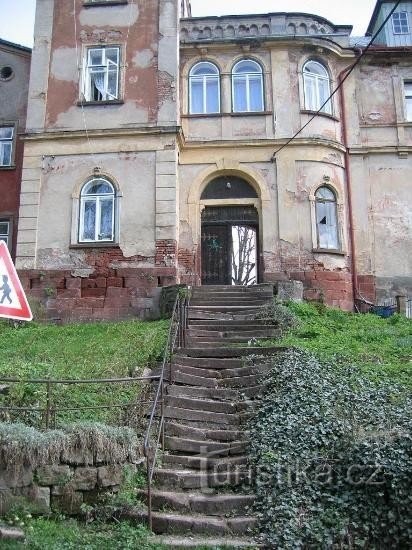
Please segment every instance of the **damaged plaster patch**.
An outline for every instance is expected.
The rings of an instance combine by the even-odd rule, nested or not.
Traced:
[[[375,121],[381,120],[383,115],[381,113],[377,112],[372,112],[367,115],[367,116],[370,120]]]
[[[63,47],[55,50],[54,49],[51,66],[51,74],[55,79],[65,81],[72,81],[77,82],[78,78],[78,72],[76,58],[76,49]]]
[[[136,23],[139,15],[139,7],[134,3],[130,3],[123,6],[112,6],[110,12],[110,24],[114,27],[128,27]],[[93,6],[93,9],[82,9],[79,17],[81,26],[86,26],[95,27],[107,25],[107,11],[106,7]]]
[[[59,249],[45,248],[38,251],[37,269],[71,269],[76,268],[85,269],[85,268],[89,269],[84,258],[84,253],[82,250],[74,252],[64,253]]]
[[[90,268],[80,268],[72,271],[71,274],[73,277],[88,278],[94,271],[94,269]]]
[[[149,67],[153,63],[154,53],[149,49],[143,49],[145,50],[138,51],[135,55],[132,60],[133,65],[136,67],[144,69],[145,68]]]

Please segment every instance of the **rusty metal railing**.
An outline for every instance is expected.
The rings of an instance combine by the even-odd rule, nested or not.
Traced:
[[[186,331],[188,320],[188,310],[191,291],[190,286],[179,290],[174,304],[168,336],[167,343],[165,349],[157,388],[155,392],[147,426],[144,442],[144,453],[146,460],[147,484],[147,494],[148,526],[152,530],[152,485],[154,472],[159,448],[164,452],[165,446],[165,389],[166,383],[172,384],[172,371],[173,355],[176,350],[185,346],[186,342]],[[168,373],[168,381],[166,379]]]
[[[71,385],[114,384],[124,383],[125,384],[134,384],[142,381],[146,382],[159,379],[158,375],[154,376],[115,378],[83,379],[53,379],[43,378],[29,379],[5,377],[0,377],[0,383],[5,385],[12,384],[32,384],[45,386],[45,402],[44,406],[26,406],[22,407],[3,405],[0,406],[0,413],[8,413],[12,412],[19,413],[37,413],[41,416],[40,427],[45,429],[56,428],[56,416],[60,413],[66,413],[70,411],[117,409],[123,409],[134,408],[151,402],[139,399],[135,402],[119,403],[113,403],[102,405],[78,405],[70,407],[68,406],[58,406],[54,398],[54,388],[59,385]]]

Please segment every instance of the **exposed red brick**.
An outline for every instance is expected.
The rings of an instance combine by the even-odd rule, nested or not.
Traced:
[[[107,291],[103,288],[85,288],[83,289],[82,290],[82,297],[104,297]]]
[[[80,278],[65,278],[65,287],[68,289],[80,289],[81,287],[81,282],[82,282]]]
[[[107,278],[107,287],[123,287],[123,278],[121,277],[111,277]]]

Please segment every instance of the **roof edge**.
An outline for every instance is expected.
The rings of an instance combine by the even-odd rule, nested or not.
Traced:
[[[8,41],[1,38],[0,39],[0,46],[4,46],[22,51],[26,52],[27,53],[32,53],[32,48],[27,47],[19,44]]]

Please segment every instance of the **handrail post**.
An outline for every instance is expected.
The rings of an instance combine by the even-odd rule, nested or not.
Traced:
[[[161,440],[162,452],[164,452],[165,448],[165,441],[164,410],[165,406],[164,399],[165,401],[164,383],[164,379],[162,379],[161,388],[161,416],[160,420],[161,426]]]
[[[148,519],[148,526],[151,531],[152,529],[152,504],[151,483],[151,479],[150,456],[150,449],[146,456],[147,478],[147,497]]]
[[[50,381],[48,381],[46,387],[46,400],[45,421],[46,429],[49,429],[50,422],[51,404],[51,385]]]

